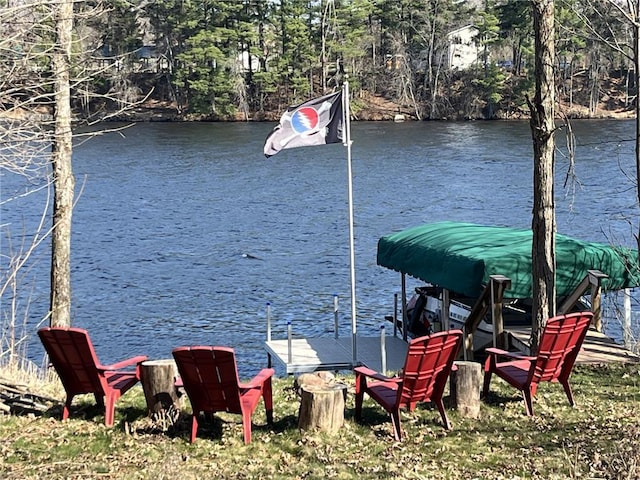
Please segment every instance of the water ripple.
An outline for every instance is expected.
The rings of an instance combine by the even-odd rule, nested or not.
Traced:
[[[286,338],[286,321],[292,321],[296,335],[326,335],[333,330],[333,294],[340,296],[340,331],[350,334],[350,292],[345,149],[339,145],[288,150],[265,161],[261,145],[272,124],[200,124],[138,124],[121,135],[103,135],[78,147],[73,154],[75,175],[84,179],[84,189],[74,212],[72,248],[73,324],[90,329],[100,359],[107,363],[133,353],[144,353],[153,358],[167,358],[174,346],[193,344],[229,345],[237,349],[243,377],[265,365],[266,303],[272,303],[273,337]],[[377,267],[375,257],[378,237],[424,222],[455,220],[527,228],[531,222],[532,139],[527,122],[471,122],[467,123],[407,122],[403,124],[359,123],[353,125],[353,149],[357,300],[359,333],[376,336],[384,316],[393,313],[393,294],[399,292],[399,274]],[[575,122],[578,146],[576,170],[582,186],[568,193],[563,190],[566,162],[558,154],[556,200],[559,232],[601,242],[614,235],[618,243],[634,244],[626,219],[637,214],[634,187],[619,170],[634,171],[633,153],[626,143],[604,143],[611,138],[633,138],[633,122]],[[36,195],[23,202],[0,202],[2,221],[14,236],[38,221],[44,198]],[[34,329],[48,306],[46,246],[24,281],[31,293],[30,321]],[[19,178],[3,178],[3,192],[20,191]],[[36,342],[28,350],[35,359],[43,353]]]

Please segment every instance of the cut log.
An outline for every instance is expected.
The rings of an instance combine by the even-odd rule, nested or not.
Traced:
[[[300,386],[299,390],[301,397],[301,403],[299,412],[298,425],[300,429],[307,430],[317,430],[328,433],[335,433],[341,428],[344,423],[344,418],[345,400],[347,388],[345,384],[333,383],[335,384],[315,385],[304,385]]]
[[[452,404],[462,416],[470,418],[478,418],[480,411],[480,393],[482,384],[483,376],[482,368],[480,363],[468,361],[456,361],[455,364],[457,368],[452,371],[450,377],[450,399]]]
[[[294,388],[299,395],[301,395],[301,388],[307,386],[324,386],[336,383],[335,382],[335,377],[331,372],[320,371],[322,372],[307,373],[303,373],[298,376],[294,381]]]
[[[177,412],[180,407],[180,398],[177,390],[175,386],[175,380],[178,374],[176,365],[174,359],[157,360],[145,361],[141,363],[141,381],[149,414],[152,418],[159,417],[173,416],[172,412]]]

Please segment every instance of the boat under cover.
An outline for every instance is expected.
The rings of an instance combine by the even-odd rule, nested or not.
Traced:
[[[382,237],[378,240],[377,259],[378,265],[406,274],[458,294],[474,298],[479,296],[493,275],[502,275],[511,279],[511,287],[503,293],[505,298],[521,299],[532,298],[532,230],[445,221],[421,225]],[[591,270],[598,270],[607,275],[602,286],[605,291],[609,291],[640,286],[640,271],[638,267],[638,251],[630,248],[580,240],[556,233],[556,292],[558,297],[568,296],[573,292]]]

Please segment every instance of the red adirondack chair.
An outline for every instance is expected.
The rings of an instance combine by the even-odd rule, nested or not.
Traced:
[[[216,412],[228,412],[242,415],[245,445],[251,442],[251,417],[262,397],[264,401],[268,425],[273,423],[272,383],[271,379],[275,372],[273,368],[264,368],[248,383],[240,383],[238,376],[234,350],[226,347],[195,346],[175,348],[172,352],[180,375],[179,383],[183,386],[190,401],[193,413],[190,443],[196,440],[199,413],[212,414]]]
[[[537,356],[527,356],[514,352],[509,352],[491,347],[486,349],[488,356],[485,362],[485,371],[483,391],[483,397],[488,394],[492,374],[494,373],[514,387],[523,393],[527,415],[533,415],[533,404],[532,399],[535,395],[540,382],[559,382],[563,387],[570,405],[574,406],[574,399],[569,380],[575,361],[584,341],[593,316],[592,312],[578,312],[554,317],[548,320],[539,341],[539,351]],[[509,359],[501,362],[500,358]]]
[[[360,421],[362,414],[363,395],[366,393],[386,410],[390,415],[396,440],[402,440],[399,409],[406,408],[410,411],[414,409],[418,402],[434,402],[441,415],[445,428],[450,429],[451,427],[445,411],[442,396],[452,367],[461,345],[463,333],[461,330],[450,330],[414,339],[410,343],[401,376],[391,378],[378,373],[366,367],[355,367],[356,381],[355,418]],[[367,378],[375,380],[368,383]]]
[[[75,396],[81,394],[94,394],[97,404],[105,407],[105,423],[108,427],[114,424],[115,404],[121,396],[139,381],[139,364],[148,358],[144,356],[138,356],[110,365],[103,365],[99,362],[87,331],[79,328],[47,327],[39,330],[38,334],[42,342],[52,364],[59,376],[67,395],[63,411],[62,420],[68,419],[71,402]],[[128,371],[120,370],[137,365],[136,371]]]

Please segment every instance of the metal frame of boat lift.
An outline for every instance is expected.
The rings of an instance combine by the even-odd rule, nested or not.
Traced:
[[[490,280],[483,292],[478,298],[462,328],[464,332],[464,345],[463,352],[465,360],[472,360],[474,355],[473,336],[479,324],[489,308],[491,308],[493,327],[493,346],[503,348],[507,347],[510,341],[508,337],[509,333],[504,327],[502,312],[504,292],[510,288],[511,279],[502,275],[491,275]],[[561,305],[557,310],[557,314],[567,313],[576,303],[589,287],[590,288],[591,304],[591,309],[594,314],[593,321],[593,326],[597,332],[602,332],[601,311],[601,301],[602,281],[609,277],[598,270],[589,270],[582,282],[578,285],[574,291]],[[442,317],[445,321],[443,325],[443,329],[448,329],[449,309],[449,292],[443,288],[442,301]],[[402,285],[403,311],[406,311],[406,287],[404,275],[402,273]],[[406,318],[402,318],[405,326],[405,339],[406,337]]]
[[[268,355],[268,366],[271,367],[274,357],[284,366],[287,374],[291,374],[325,370],[333,371],[348,370],[363,364],[380,371],[396,371],[402,368],[408,346],[407,329],[408,320],[404,314],[407,310],[406,286],[403,274],[402,279],[402,322],[398,322],[398,294],[394,294],[393,335],[386,336],[385,326],[381,324],[379,337],[357,337],[359,348],[359,358],[355,363],[351,356],[351,338],[339,338],[339,319],[338,296],[334,296],[334,333],[333,337],[294,338],[292,321],[287,321],[287,338],[283,340],[272,340],[272,325],[271,306],[267,303],[267,327],[265,347]],[[505,330],[502,318],[502,295],[508,287],[510,279],[501,275],[493,275],[483,294],[479,297],[463,327],[465,338],[463,351],[465,359],[473,359],[473,330],[490,307],[494,324],[493,346],[507,346],[512,343],[520,348],[527,348],[526,342],[522,340],[522,332],[513,332],[513,339],[509,330]],[[601,303],[602,281],[608,276],[597,270],[589,270],[587,275],[573,293],[558,309],[559,314],[567,312],[586,291],[590,288],[591,308],[594,314],[593,328],[598,332],[602,332],[601,311]],[[443,290],[443,319],[448,311],[449,291]],[[401,337],[397,336],[400,326]],[[443,328],[449,328],[445,321]]]

